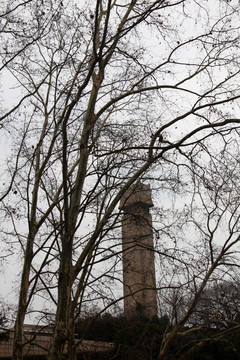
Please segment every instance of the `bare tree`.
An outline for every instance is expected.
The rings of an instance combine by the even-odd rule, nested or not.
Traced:
[[[168,313],[171,320],[172,328],[166,333],[162,343],[159,359],[164,359],[168,358],[169,347],[178,336],[182,337],[212,326],[223,332],[211,340],[207,337],[206,341],[199,342],[199,346],[195,344],[190,344],[186,354],[180,352],[178,356],[182,359],[187,359],[202,346],[211,341],[216,341],[225,334],[226,327],[228,328],[226,335],[239,329],[239,324],[233,320],[237,315],[235,304],[238,298],[234,289],[237,283],[239,264],[239,188],[237,179],[239,170],[238,152],[239,148],[234,134],[231,130],[224,138],[220,135],[218,149],[212,149],[209,154],[209,140],[197,145],[192,153],[192,163],[191,172],[188,181],[185,171],[185,179],[188,189],[185,193],[185,198],[181,210],[181,214],[177,220],[178,231],[172,224],[166,233],[170,239],[168,243],[168,249],[159,251],[161,257],[168,257],[168,263],[165,268],[172,272],[165,275],[170,282],[170,286],[165,285],[166,291],[162,292],[165,309],[168,303]],[[232,291],[224,300],[225,290],[229,287],[223,285],[233,282]],[[189,181],[191,175],[192,181],[192,190]],[[195,159],[201,155],[201,159],[196,162]],[[162,263],[162,268],[166,263],[166,258]],[[169,247],[170,242],[174,243],[173,247]],[[161,287],[165,283],[161,280]]]
[[[211,287],[208,286],[204,291],[201,297],[190,321],[194,326],[201,324],[205,324],[204,327],[212,329],[211,328],[220,330],[227,329],[232,326],[237,325],[237,321],[239,313],[239,292],[238,281],[221,282],[217,283]]]
[[[157,179],[158,184],[170,184],[174,172],[172,183],[177,184],[179,165],[193,169],[192,164],[203,168],[199,154],[206,140],[223,138],[236,133],[239,121],[231,107],[237,105],[239,80],[237,11],[239,5],[217,1],[213,10],[210,3],[200,6],[198,2],[181,0],[144,2],[135,0],[122,3],[117,1],[90,1],[88,5],[47,0],[43,2],[28,1],[5,10],[3,17],[5,21],[3,44],[8,45],[8,32],[12,37],[11,47],[15,52],[4,59],[4,71],[11,71],[22,94],[20,101],[1,116],[12,135],[15,150],[9,163],[10,181],[2,196],[3,212],[13,225],[7,236],[17,239],[24,256],[18,311],[15,325],[14,360],[22,359],[22,338],[24,318],[31,302],[38,295],[45,296],[56,308],[53,337],[48,359],[61,359],[66,343],[70,360],[74,358],[74,321],[92,284],[107,276],[108,270],[93,278],[100,257],[110,253],[117,258],[119,242],[113,237],[113,230],[119,227],[120,212],[116,206],[127,189],[138,179]],[[210,257],[209,266],[184,318],[178,322],[174,331],[164,340],[159,359],[164,359],[172,340],[189,318],[202,291],[213,272],[237,239],[226,241],[221,251],[216,253],[209,240]],[[13,32],[8,19],[16,13],[13,23],[20,28],[20,33]],[[175,255],[165,252],[165,258],[174,261]],[[215,159],[208,147],[209,157]],[[199,195],[202,207],[205,200]]]

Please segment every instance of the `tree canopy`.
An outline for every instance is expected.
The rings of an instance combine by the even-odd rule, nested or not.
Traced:
[[[60,360],[66,347],[69,360],[75,358],[74,324],[76,320],[89,306],[100,302],[102,311],[116,308],[122,301],[121,235],[121,211],[117,206],[125,192],[138,180],[151,185],[155,206],[153,212],[160,316],[167,313],[173,327],[164,335],[158,356],[159,360],[166,359],[172,343],[179,333],[184,334],[186,325],[194,312],[206,285],[211,281],[235,278],[238,270],[239,258],[239,116],[239,1],[199,1],[192,0],[147,1],[137,0],[90,0],[86,2],[71,0],[32,0],[12,1],[4,0],[0,5],[1,59],[2,95],[0,113],[0,131],[8,150],[2,149],[3,156],[1,194],[1,232],[6,256],[21,258],[21,277],[18,293],[18,309],[16,317],[13,360],[22,360],[23,324],[27,312],[35,312],[37,321],[53,321],[54,329],[48,360]],[[37,299],[42,299],[41,308],[37,307]]]

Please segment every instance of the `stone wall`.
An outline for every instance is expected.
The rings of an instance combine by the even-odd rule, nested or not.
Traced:
[[[29,343],[24,346],[24,350],[23,352],[24,356],[29,355],[43,355],[47,354],[48,349],[50,345],[51,337],[50,335],[39,335],[25,334],[25,341]],[[102,352],[109,351],[114,348],[114,344],[107,342],[103,342],[87,340],[76,340],[77,346],[77,352],[79,353]],[[8,357],[12,357],[13,341],[13,333],[11,333],[8,341],[4,341],[0,342],[0,358]]]
[[[132,318],[144,315],[150,318],[157,315],[156,281],[155,276],[154,250],[153,243],[152,218],[149,209],[153,206],[150,187],[141,183],[137,183],[136,185],[128,190],[120,202],[120,207],[123,211],[122,226],[123,269],[124,312],[126,318]]]

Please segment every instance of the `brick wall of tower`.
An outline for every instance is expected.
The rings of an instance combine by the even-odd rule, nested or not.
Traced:
[[[119,207],[123,209],[122,228],[123,265],[123,284],[124,298],[124,313],[126,317],[131,318],[143,315],[150,317],[157,316],[156,282],[155,275],[154,252],[153,242],[152,219],[149,209],[152,205],[151,192],[149,187],[143,184],[139,184],[128,191],[123,198]]]

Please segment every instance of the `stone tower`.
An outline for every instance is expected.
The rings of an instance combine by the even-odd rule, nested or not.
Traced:
[[[120,202],[120,207],[123,211],[122,226],[123,269],[124,314],[128,318],[138,317],[143,315],[148,317],[157,316],[157,305],[156,288],[155,271],[153,242],[152,219],[149,209],[153,206],[151,198],[151,193],[150,186],[138,183],[126,192]]]

